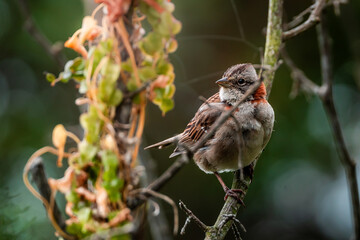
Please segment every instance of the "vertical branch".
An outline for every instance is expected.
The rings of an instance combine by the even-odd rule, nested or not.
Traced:
[[[268,21],[267,26],[267,30],[265,47],[264,60],[263,64],[266,65],[271,66],[271,69],[267,69],[263,71],[264,82],[267,88],[267,96],[269,96],[271,91],[273,81],[275,73],[274,69],[278,60],[281,45],[282,41],[282,20],[283,4],[283,0],[269,0]]]
[[[270,66],[270,69],[264,70],[262,75],[267,88],[268,96],[270,93],[275,73],[276,65],[278,60],[282,39],[282,20],[283,0],[269,0],[268,20],[267,29],[265,50],[264,63],[262,64]],[[229,217],[236,215],[241,205],[233,198],[229,197],[226,201],[215,223],[212,227],[209,227],[205,234],[205,240],[223,240],[233,224],[233,218]],[[232,185],[232,189],[240,189],[244,192],[239,196],[241,200],[243,200],[251,183],[251,171],[244,171],[244,178],[240,179],[240,173],[238,170],[235,174]]]
[[[346,173],[347,181],[351,196],[352,210],[354,225],[354,230],[355,234],[354,239],[360,239],[360,214],[359,195],[357,178],[356,167],[356,163],[351,157],[347,148],[345,142],[337,113],[335,108],[332,91],[332,83],[333,79],[331,61],[331,51],[329,37],[325,19],[323,16],[320,23],[317,27],[317,30],[319,45],[321,61],[322,79],[324,92],[322,92],[320,96],[325,110],[331,126],[337,151],[338,154]]]

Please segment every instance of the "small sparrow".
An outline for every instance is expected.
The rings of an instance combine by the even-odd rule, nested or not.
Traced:
[[[260,87],[242,103],[239,106],[233,113],[232,117],[228,118],[225,123],[220,126],[212,137],[198,150],[194,153],[193,158],[200,169],[207,173],[212,173],[216,175],[226,194],[225,199],[230,195],[242,202],[236,193],[241,192],[241,189],[229,189],[218,174],[222,172],[234,171],[248,166],[256,160],[264,149],[270,138],[273,130],[274,120],[274,113],[273,109],[266,99],[266,89],[264,83],[261,83]],[[184,152],[184,145],[191,149],[208,131],[219,117],[237,103],[251,86],[260,81],[253,66],[247,63],[235,65],[226,70],[221,79],[215,82],[220,86],[219,92],[210,97],[206,102],[202,104],[191,121],[187,125],[183,133],[147,147],[146,149],[156,147],[160,149],[174,142],[178,138],[178,145],[170,156],[171,158]]]

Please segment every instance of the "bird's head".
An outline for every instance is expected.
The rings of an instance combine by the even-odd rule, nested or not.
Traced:
[[[255,70],[252,64],[247,63],[243,64],[238,64],[231,67],[226,70],[222,78],[215,82],[220,86],[219,94],[221,101],[227,102],[231,104],[234,104],[239,101],[242,96],[252,85],[256,83],[259,79]],[[248,99],[251,100],[253,99]]]

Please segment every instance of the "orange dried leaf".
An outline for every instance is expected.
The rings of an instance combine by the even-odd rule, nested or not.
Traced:
[[[114,218],[110,220],[109,225],[110,227],[114,227],[127,220],[131,221],[132,219],[131,212],[129,208],[124,208],[126,209],[122,209]]]
[[[96,196],[95,194],[91,192],[87,189],[83,187],[78,187],[80,188],[76,188],[75,191],[77,193],[81,196],[85,198],[87,200],[91,202],[95,202],[96,200]]]
[[[88,54],[85,48],[80,41],[77,35],[77,33],[75,33],[72,37],[67,40],[64,45],[65,47],[70,48],[82,55],[82,57],[86,59],[88,55]]]
[[[65,208],[65,212],[68,216],[72,218],[75,217],[75,216],[72,210],[73,204],[72,202],[68,201]]]
[[[65,172],[64,177],[59,179],[57,179],[49,178],[48,181],[49,185],[52,190],[56,190],[61,192],[65,194],[71,191],[71,187],[72,181],[74,177],[75,172],[74,171],[72,168],[68,168]]]
[[[52,134],[52,138],[53,144],[57,149],[58,147],[58,155],[57,166],[60,167],[62,166],[62,160],[64,155],[65,143],[66,145],[67,132],[63,125],[62,124],[58,124],[54,129]]]
[[[107,192],[104,188],[100,187],[97,188],[96,200],[97,206],[99,213],[100,216],[106,218],[110,210],[108,206],[108,196]]]
[[[57,124],[53,130],[52,137],[53,145],[58,148],[65,145],[67,136],[67,132],[63,125],[62,124]]]

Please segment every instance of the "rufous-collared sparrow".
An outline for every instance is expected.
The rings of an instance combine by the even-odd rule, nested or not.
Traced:
[[[193,158],[200,169],[207,173],[214,173],[221,184],[227,196],[232,196],[238,199],[236,192],[241,191],[236,189],[230,190],[224,183],[218,173],[237,170],[248,166],[258,158],[268,142],[272,133],[274,122],[274,113],[273,109],[266,99],[266,89],[264,83],[261,83],[260,87],[242,103],[238,107],[228,119],[218,128],[213,136],[198,150],[194,153]],[[194,145],[207,133],[217,119],[225,112],[232,108],[242,97],[249,88],[259,81],[260,81],[253,66],[248,64],[238,64],[231,67],[224,73],[222,78],[216,82],[220,87],[219,92],[210,97],[206,102],[202,104],[191,121],[187,125],[183,133],[153,145],[147,147],[146,149],[156,147],[161,148],[168,145],[173,142],[177,138],[179,143],[170,157],[174,157],[184,152],[184,145],[190,149]]]

